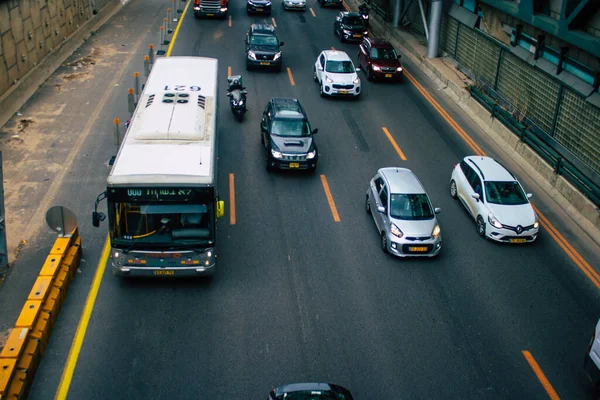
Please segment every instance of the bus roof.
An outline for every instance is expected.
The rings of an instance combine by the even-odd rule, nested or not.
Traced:
[[[156,59],[131,121],[107,181],[109,186],[197,186],[214,185],[216,180],[217,86],[218,63],[216,59],[200,57],[170,57]]]

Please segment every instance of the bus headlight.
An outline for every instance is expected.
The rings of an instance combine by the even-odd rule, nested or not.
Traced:
[[[118,266],[123,266],[124,262],[124,256],[121,252],[117,251],[114,251],[113,256],[113,263]]]

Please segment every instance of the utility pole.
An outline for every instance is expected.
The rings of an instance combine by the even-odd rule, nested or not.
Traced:
[[[5,215],[4,202],[4,197],[3,180],[2,153],[0,150],[0,278],[5,274],[8,268],[8,261],[6,233]]]

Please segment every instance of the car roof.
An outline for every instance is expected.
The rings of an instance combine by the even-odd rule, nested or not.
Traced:
[[[273,98],[271,100],[274,110],[275,118],[305,118],[305,114],[303,108],[298,99],[293,98],[281,97]]]
[[[327,59],[337,61],[342,61],[351,60],[347,53],[342,51],[336,50],[325,50],[324,52],[326,55]]]
[[[378,38],[371,38],[369,37],[365,39],[368,40],[372,47],[377,48],[393,48],[392,44],[387,40]]]
[[[389,186],[390,193],[417,194],[426,193],[425,189],[417,177],[410,169],[397,167],[385,167],[387,168],[382,168],[378,171],[386,180]]]
[[[468,156],[464,159],[472,168],[474,163],[485,181],[512,181],[516,180],[513,174],[504,167],[504,166],[494,159],[490,157],[478,156]]]
[[[273,25],[271,24],[258,24],[256,23],[251,25],[251,29],[252,33],[273,34],[275,33],[275,29]]]

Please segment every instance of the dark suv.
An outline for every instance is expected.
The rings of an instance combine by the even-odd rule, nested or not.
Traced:
[[[340,42],[349,41],[361,42],[368,34],[367,28],[360,13],[343,11],[336,16],[334,23],[334,33],[340,36]]]
[[[306,170],[313,172],[317,169],[318,151],[313,136],[319,129],[311,129],[307,116],[299,100],[291,98],[274,98],[269,101],[262,115],[261,128],[261,140],[266,150],[266,170],[270,171],[275,169],[296,170]]]
[[[284,42],[280,42],[275,32],[274,26],[270,24],[252,24],[246,34],[245,42],[246,62],[246,69],[249,70],[255,66],[273,68],[280,71],[282,67],[282,53],[279,47],[284,45]]]

